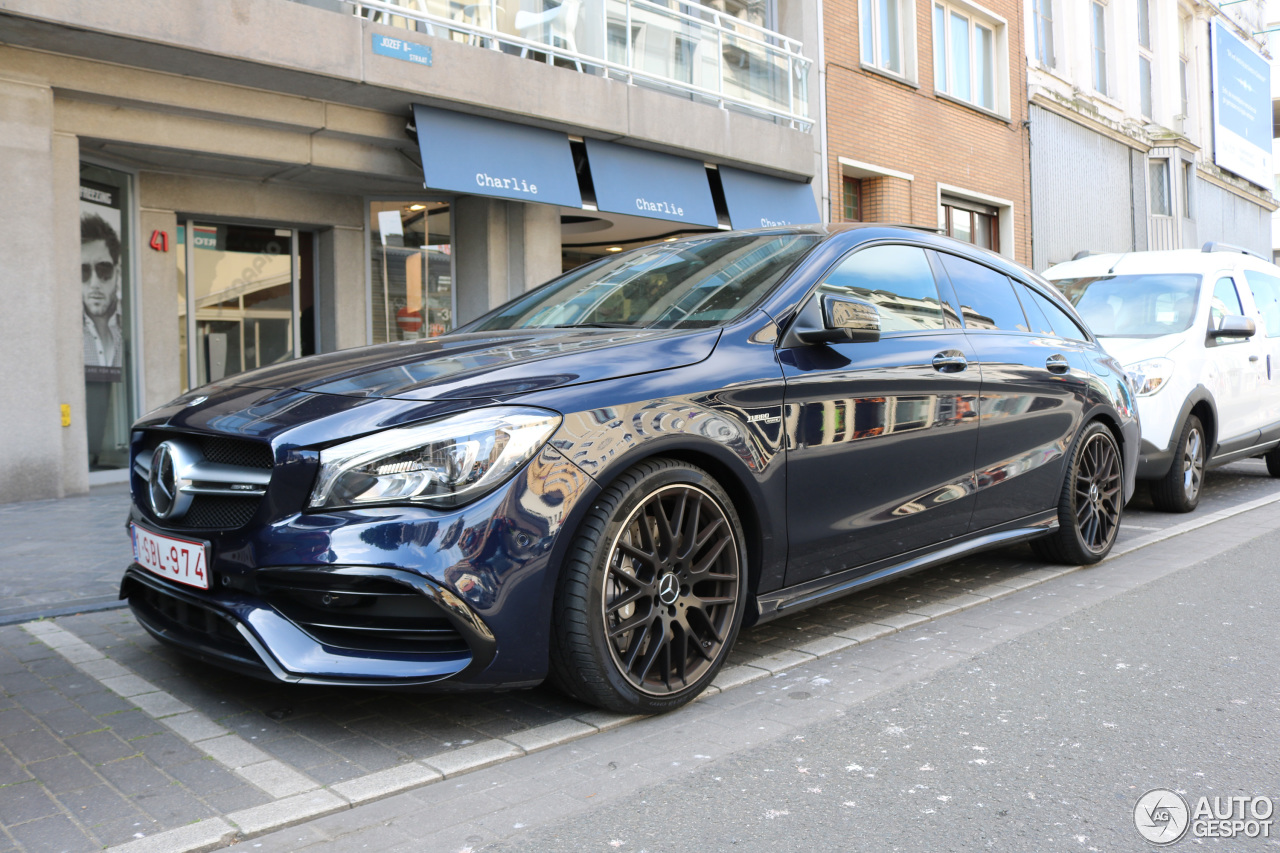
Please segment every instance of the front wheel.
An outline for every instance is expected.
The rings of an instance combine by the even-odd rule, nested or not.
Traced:
[[[742,527],[729,496],[707,471],[670,459],[653,459],[634,466],[606,489],[583,521],[571,548],[559,582],[555,604],[550,675],[554,683],[573,696],[602,708],[625,713],[653,713],[671,710],[693,700],[715,677],[735,640],[744,612],[746,577]]]
[[[1161,478],[1150,482],[1150,494],[1154,505],[1161,511],[1183,513],[1193,511],[1199,503],[1206,464],[1206,446],[1202,423],[1196,415],[1190,415],[1184,424],[1175,447],[1174,460],[1169,471]]]
[[[1072,565],[1092,564],[1102,560],[1112,548],[1117,535],[1123,507],[1122,462],[1118,444],[1110,430],[1102,423],[1095,421],[1089,424],[1077,440],[1060,494],[1058,509],[1059,526],[1052,534],[1032,542],[1033,548],[1042,559]]]

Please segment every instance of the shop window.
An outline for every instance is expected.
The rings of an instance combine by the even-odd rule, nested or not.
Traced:
[[[371,311],[374,343],[435,337],[453,330],[456,312],[451,230],[451,211],[448,203],[441,201],[380,201],[371,203]]]
[[[963,199],[944,196],[941,202],[939,219],[940,225],[948,236],[997,252],[1000,252],[999,237],[999,212],[997,207]]]
[[[842,181],[843,213],[843,220],[848,222],[863,221],[862,210],[862,181],[856,178],[844,176]]]
[[[132,238],[128,213],[132,204],[130,175],[82,162],[80,169],[80,212],[81,252],[80,276],[87,435],[90,472],[128,468],[129,428],[135,416],[131,314]]]
[[[1000,111],[1005,64],[1003,56],[1004,27],[994,19],[983,16],[964,6],[936,3],[933,7],[934,68],[936,91],[991,111]]]

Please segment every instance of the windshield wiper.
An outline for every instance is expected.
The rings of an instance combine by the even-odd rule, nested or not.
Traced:
[[[559,324],[552,327],[557,329],[580,328],[608,328],[631,329],[642,328],[631,324],[623,323],[592,322],[582,323]]]

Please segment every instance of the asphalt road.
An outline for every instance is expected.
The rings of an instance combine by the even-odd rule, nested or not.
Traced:
[[[1280,795],[1280,573],[1277,568],[1280,531],[1272,531],[1226,553],[1103,601],[939,671],[931,678],[886,691],[835,718],[814,723],[772,741],[701,764],[689,772],[604,803],[588,812],[519,833],[480,849],[510,851],[749,851],[1156,850],[1139,836],[1132,821],[1135,802],[1147,790],[1163,787],[1180,791],[1193,805],[1198,796]],[[1280,847],[1280,838],[1206,842],[1217,849],[1258,850]]]

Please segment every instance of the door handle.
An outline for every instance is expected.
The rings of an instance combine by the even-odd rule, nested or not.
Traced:
[[[968,362],[964,355],[959,350],[947,350],[939,353],[933,358],[932,364],[936,371],[947,373],[955,373],[963,371],[967,368]]]
[[[1046,359],[1046,367],[1049,372],[1057,374],[1064,374],[1068,372],[1069,368],[1069,364],[1065,356],[1061,354],[1053,354]]]

